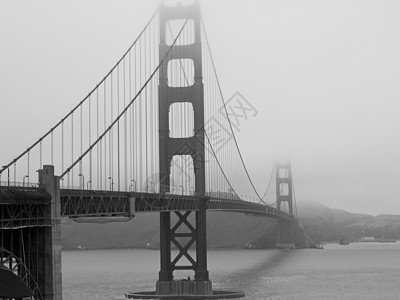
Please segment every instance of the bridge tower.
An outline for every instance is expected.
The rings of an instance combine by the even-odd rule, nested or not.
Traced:
[[[281,221],[278,225],[279,229],[278,234],[277,248],[295,248],[294,239],[294,231],[295,221],[293,213],[293,201],[292,178],[291,167],[290,163],[277,163],[276,166],[276,197],[277,209],[281,210],[282,203],[288,203],[288,212],[291,217],[290,221]]]
[[[212,286],[207,269],[206,242],[206,202],[205,193],[204,128],[204,106],[202,65],[200,19],[199,3],[190,6],[170,7],[160,5],[160,36],[159,53],[160,61],[165,57],[159,73],[159,153],[160,175],[160,193],[164,194],[170,192],[170,185],[171,163],[174,156],[188,155],[192,156],[195,179],[195,193],[199,198],[199,209],[195,211],[195,221],[192,225],[189,217],[193,211],[179,212],[174,212],[178,217],[176,224],[172,226],[171,212],[160,212],[160,239],[161,267],[156,289],[156,295],[180,295],[189,293],[193,295],[212,295]],[[194,136],[175,138],[170,136],[169,119],[169,113],[172,103],[191,103],[194,114]],[[167,44],[166,34],[169,27],[168,21],[189,20],[194,26],[194,41],[190,44],[181,44],[172,46]],[[169,73],[170,61],[184,59],[192,60],[194,69],[194,83],[189,86],[172,86],[168,84],[173,80],[168,77]],[[184,281],[174,280],[173,272],[177,270],[194,270],[194,280]],[[179,254],[173,259],[171,255],[171,247],[173,243],[178,248]],[[189,254],[188,250],[195,243],[195,258]],[[182,265],[178,262],[185,257],[189,265]]]
[[[293,216],[293,207],[292,184],[291,164],[287,163],[284,164],[276,164],[276,195],[277,209],[281,211],[281,206],[282,202],[287,202],[289,210],[288,213]]]

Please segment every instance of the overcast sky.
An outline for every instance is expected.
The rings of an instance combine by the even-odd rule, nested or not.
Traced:
[[[400,2],[391,0],[341,0],[337,1],[303,0],[282,1],[248,0],[202,0],[201,5],[202,13],[222,87],[226,100],[238,90],[254,107],[259,113],[242,123],[238,138],[246,162],[258,188],[262,191],[267,183],[273,162],[278,157],[291,158],[297,201],[316,201],[332,207],[375,215],[385,213],[400,214],[400,198],[397,190],[400,179]],[[0,56],[1,142],[0,157],[2,165],[7,163],[53,125],[86,95],[115,63],[141,30],[159,4],[158,0],[101,1],[97,0],[75,1],[3,1],[0,13]],[[178,1],[166,1],[170,4]]]

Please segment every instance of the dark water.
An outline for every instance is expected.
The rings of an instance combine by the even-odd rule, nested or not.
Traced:
[[[334,244],[326,245],[324,250],[307,249],[290,251],[280,250],[209,250],[208,257],[210,275],[214,289],[227,289],[244,291],[247,299],[400,299],[400,242],[396,243],[356,243],[344,246]],[[148,250],[80,250],[80,251],[63,251],[63,288],[65,300],[83,300],[124,299],[124,292],[154,290],[159,268],[159,252]],[[177,274],[183,277],[187,274]]]

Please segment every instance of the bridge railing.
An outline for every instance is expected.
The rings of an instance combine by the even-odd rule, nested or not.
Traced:
[[[34,188],[38,188],[38,186],[39,184],[35,182],[23,182],[5,181],[0,181],[0,189],[3,187],[11,187]]]

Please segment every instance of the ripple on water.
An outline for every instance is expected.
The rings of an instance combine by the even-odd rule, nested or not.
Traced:
[[[398,245],[378,245],[355,245],[340,248],[334,245],[330,246],[325,250],[268,251],[222,250],[208,252],[210,275],[215,289],[239,290],[246,293],[246,299],[372,299],[400,299],[400,253]],[[136,250],[123,250],[89,251],[66,251],[63,255],[63,272],[64,300],[123,300],[125,292],[136,291],[154,290],[158,274],[159,255],[158,251]]]

